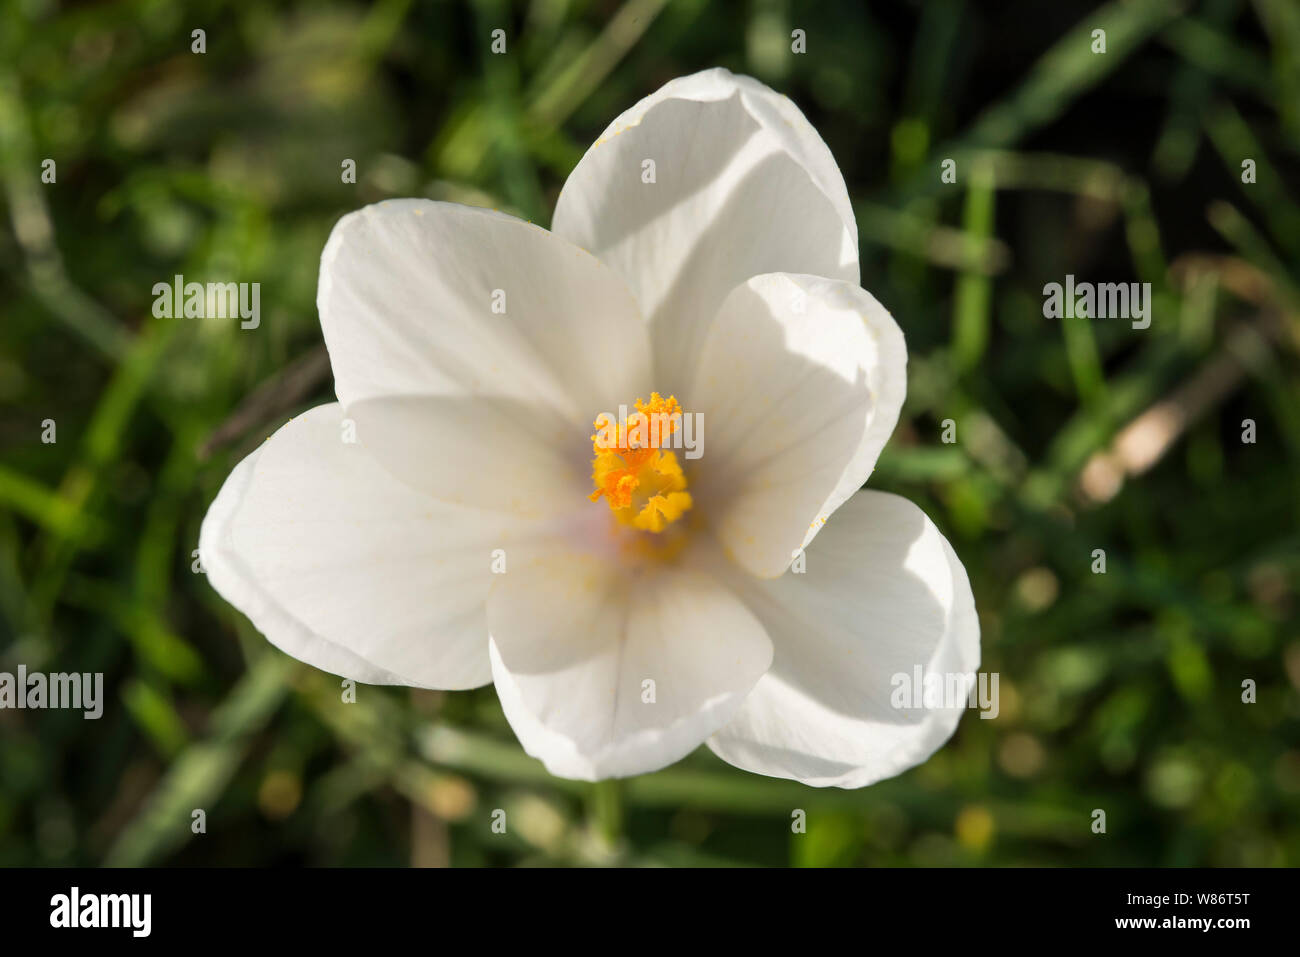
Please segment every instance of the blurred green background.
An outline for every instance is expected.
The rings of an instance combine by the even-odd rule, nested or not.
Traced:
[[[1300,861],[1300,522],[1300,205],[1300,5],[1291,0],[992,4],[655,0],[494,3],[3,0],[0,54],[0,670],[105,671],[106,713],[0,711],[0,864],[232,864],[1293,865]],[[390,196],[424,196],[502,207],[545,224],[568,171],[612,117],[671,78],[717,64],[758,77],[791,96],[818,128],[842,168],[859,217],[863,282],[899,319],[911,351],[907,408],[872,483],[915,499],[948,534],[970,573],[983,625],[983,670],[1000,673],[1001,715],[990,722],[968,712],[952,741],[922,767],[863,791],[817,790],[733,771],[703,749],[669,770],[602,788],[550,778],[514,741],[491,688],[450,695],[361,687],[355,705],[341,704],[338,681],[277,653],[192,570],[201,516],[234,463],[289,417],[333,397],[314,305],[320,249],[340,214]],[[153,318],[151,287],[174,276],[261,282],[262,326]],[[1121,321],[1043,319],[1042,285],[1076,278],[1152,283],[1155,321],[1143,332]],[[491,56],[489,34],[505,28],[509,53]],[[509,833],[491,833],[492,809],[508,811]],[[942,159],[957,160],[958,184],[940,182]],[[792,809],[807,811],[807,834],[791,834]],[[191,834],[191,809],[206,810],[207,833]],[[1107,834],[1091,833],[1093,808],[1107,811]],[[807,53],[791,53],[791,30],[806,30]],[[357,161],[357,183],[340,182],[345,158]],[[1246,678],[1258,683],[1258,703],[1241,703]],[[1106,549],[1107,573],[1091,573],[1095,548]],[[57,182],[41,182],[43,159],[56,160]],[[207,53],[190,52],[196,28],[206,30]],[[57,442],[41,443],[43,420],[56,421]],[[942,420],[956,422],[957,442],[941,442]],[[1106,30],[1106,53],[1092,52],[1094,29]],[[1256,442],[1242,443],[1243,419],[1255,420]]]

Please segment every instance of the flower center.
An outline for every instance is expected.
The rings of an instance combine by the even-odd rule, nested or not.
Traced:
[[[648,403],[636,399],[636,412],[628,416],[622,425],[611,415],[603,412],[593,423],[597,430],[591,437],[593,445],[592,476],[595,490],[589,497],[594,503],[603,496],[618,522],[642,531],[660,533],[692,507],[692,499],[681,466],[674,453],[663,448],[681,425],[682,410],[674,396],[664,398],[655,391]]]

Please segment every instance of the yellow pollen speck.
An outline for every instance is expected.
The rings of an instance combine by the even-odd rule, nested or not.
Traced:
[[[693,504],[681,466],[673,452],[661,448],[680,425],[682,412],[675,397],[664,398],[655,391],[648,403],[636,400],[637,412],[627,417],[626,424],[620,425],[607,414],[602,414],[593,424],[598,431],[591,436],[593,446],[592,475],[595,490],[589,498],[595,503],[603,496],[616,519],[622,524],[644,531],[658,533],[680,518]]]

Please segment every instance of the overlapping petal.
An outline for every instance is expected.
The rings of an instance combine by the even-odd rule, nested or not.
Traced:
[[[625,570],[599,556],[559,552],[513,568],[496,583],[488,604],[493,678],[507,719],[527,751],[559,776],[584,779],[626,776],[658,769],[683,757],[726,722],[771,662],[771,644],[758,621],[734,595],[700,567],[648,569],[630,577]]]
[[[723,304],[703,346],[695,383],[685,395],[686,406],[703,415],[705,442],[692,476],[692,491],[735,560],[757,576],[778,576],[839,505],[865,482],[896,423],[906,391],[906,352],[901,331],[875,299],[854,284],[810,276],[771,274],[753,278],[737,287]]]
[[[406,487],[377,465],[361,444],[346,441],[339,404],[314,408],[287,423],[233,471],[203,520],[199,550],[210,584],[279,648],[316,668],[365,682],[451,689],[472,688],[490,682],[485,604],[491,577],[492,551],[521,533],[521,525],[484,512],[446,506]]]
[[[717,69],[674,80],[618,117],[583,157],[568,179],[558,201],[553,223],[554,232],[594,253],[628,281],[650,325],[656,357],[656,388],[680,393],[691,380],[699,348],[709,324],[728,292],[752,276],[777,271],[812,274],[858,282],[856,225],[844,181],[825,143],[791,101],[747,77]]]
[[[648,385],[649,366],[640,314],[624,282],[590,254],[537,226],[496,211],[427,200],[382,201],[343,217],[333,230],[322,255],[318,307],[340,401],[346,406],[363,399],[392,395],[501,396],[555,409],[585,428],[593,409],[605,409]]]
[[[712,751],[739,768],[818,786],[861,787],[899,773],[925,760],[951,736],[963,712],[965,701],[926,708],[895,694],[919,672],[955,679],[965,696],[976,677],[980,658],[978,621],[966,572],[947,541],[918,507],[896,495],[864,490],[844,504],[808,550],[806,571],[769,581],[736,579],[735,586],[773,639],[774,662],[728,725],[709,740]]]

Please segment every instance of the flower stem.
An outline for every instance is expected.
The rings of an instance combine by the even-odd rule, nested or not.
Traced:
[[[622,782],[616,779],[608,779],[595,782],[592,789],[589,807],[589,813],[594,829],[610,847],[614,847],[618,842],[622,834],[623,824],[623,795]]]

